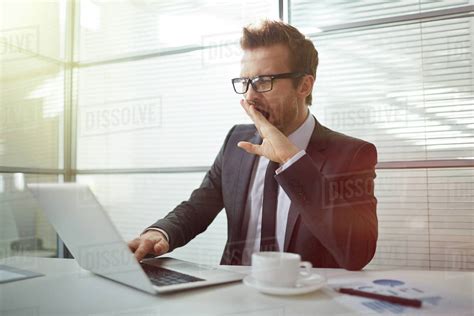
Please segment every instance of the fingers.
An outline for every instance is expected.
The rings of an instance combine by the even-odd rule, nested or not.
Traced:
[[[134,254],[135,258],[139,261],[143,259],[147,254],[161,255],[169,251],[169,244],[165,238],[159,238],[149,239],[142,237],[139,238],[136,238],[128,243],[128,247]]]
[[[169,248],[169,245],[167,241],[163,239],[162,240],[155,244],[154,247],[154,252],[156,255],[160,255],[168,252]]]
[[[141,261],[147,254],[152,252],[154,246],[154,242],[150,240],[146,239],[141,239],[140,242],[139,246],[136,249],[134,253],[135,257],[138,261]]]
[[[140,239],[139,238],[135,238],[135,239],[129,242],[128,241],[128,246],[130,250],[130,251],[135,252],[135,251],[138,247],[140,243]]]
[[[244,99],[243,99],[241,100],[240,101],[241,105],[254,123],[257,127],[258,128],[264,124],[268,123],[267,119],[258,111],[256,110],[254,105],[248,103],[248,101]]]
[[[245,99],[241,99],[240,102],[241,105],[244,109],[249,116],[248,110],[249,112],[249,104]]]
[[[260,150],[261,145],[258,145],[243,141],[240,142],[236,145],[251,154],[261,155]]]

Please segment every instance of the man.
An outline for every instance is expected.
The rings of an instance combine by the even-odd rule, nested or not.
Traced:
[[[129,246],[139,261],[147,254],[159,255],[184,245],[207,228],[220,211],[225,208],[228,221],[228,236],[221,264],[249,265],[252,252],[269,250],[299,253],[304,261],[310,261],[316,267],[340,267],[352,270],[362,269],[372,258],[375,253],[377,234],[376,200],[373,194],[374,169],[377,159],[376,148],[371,144],[333,131],[321,125],[309,112],[319,56],[311,41],[290,25],[274,21],[266,21],[258,25],[244,28],[241,44],[244,53],[241,63],[241,77],[232,80],[235,92],[244,96],[240,104],[255,124],[234,126],[228,134],[221,149],[199,188],[192,193],[188,201],[183,202],[165,217],[151,226],[139,237],[130,242]]]

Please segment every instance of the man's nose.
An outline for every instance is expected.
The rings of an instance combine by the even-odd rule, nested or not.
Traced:
[[[244,94],[247,101],[252,100],[257,99],[260,94],[259,92],[255,91],[254,87],[250,84],[249,85],[247,92]]]

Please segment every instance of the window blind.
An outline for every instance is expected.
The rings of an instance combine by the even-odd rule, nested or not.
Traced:
[[[100,1],[84,0],[79,3],[78,11],[79,31],[76,48],[76,59],[82,62],[99,61],[105,61],[122,56],[137,56],[152,52],[167,50],[180,47],[199,46],[210,44],[220,44],[212,41],[218,38],[222,39],[234,36],[239,32],[242,26],[261,18],[278,18],[278,5],[272,0],[256,1],[245,0],[237,2],[229,0],[218,1],[200,0],[190,1],[182,0],[138,1]]]
[[[377,268],[389,268],[393,267],[402,268],[435,269],[474,269],[473,216],[473,183],[474,173],[473,169],[456,169],[379,170],[378,169],[375,192],[378,199],[379,239],[375,257],[368,267]]]
[[[0,3],[0,166],[15,167],[60,168],[62,164],[60,153],[63,147],[61,141],[63,117],[64,89],[64,67],[61,61],[63,51],[64,39],[60,36],[64,31],[64,25],[59,18],[64,15],[64,9],[58,1],[39,3],[32,1],[23,1],[19,2],[7,1]]]
[[[455,19],[397,26],[340,32],[333,34],[315,36],[314,41],[320,52],[321,64],[315,89],[315,114],[329,126],[346,133],[374,142],[379,150],[379,161],[473,158],[474,141],[472,125],[474,114],[471,47],[472,43],[470,29],[473,22],[472,18]]]
[[[239,97],[233,92],[230,79],[239,75],[239,64],[222,64],[218,66],[207,66],[203,64],[203,56],[207,56],[207,50],[107,65],[82,68],[78,70],[78,85],[79,89],[78,108],[78,169],[115,168],[207,166],[212,162],[220,147],[228,130],[235,124],[248,121],[239,103]],[[210,124],[202,124],[205,120]]]
[[[65,55],[66,1],[36,1],[32,0],[14,1],[0,1],[0,258],[11,256],[54,256],[56,252],[56,234],[35,202],[25,189],[25,184],[35,182],[57,182],[62,180],[59,174],[64,165],[63,161],[65,80],[66,66]],[[22,175],[26,168],[34,174]],[[52,173],[57,172],[58,174],[41,174],[46,169]]]
[[[105,207],[124,238],[128,240],[137,236],[146,227],[165,215],[188,196],[200,183],[205,173],[139,174],[141,168],[177,168],[211,166],[227,133],[233,125],[250,122],[241,108],[238,97],[233,91],[230,79],[239,75],[241,51],[238,42],[242,26],[262,18],[278,18],[278,2],[272,1],[199,1],[124,1],[111,3],[81,0],[78,12],[78,35],[75,58],[78,62],[74,75],[74,91],[77,101],[77,167],[80,171],[76,181],[88,183]],[[174,257],[210,264],[219,264],[227,233],[225,213],[221,212],[208,229],[186,246],[173,252]],[[135,169],[138,174],[87,175],[88,170]]]
[[[299,28],[312,30],[326,26],[334,26],[349,23],[404,16],[414,14],[425,13],[439,10],[452,9],[472,4],[472,0],[410,0],[388,1],[340,0],[336,1],[326,0],[321,1],[301,0],[292,0],[289,15],[292,24]]]

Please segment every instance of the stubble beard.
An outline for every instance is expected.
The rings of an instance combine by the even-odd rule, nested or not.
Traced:
[[[275,122],[270,122],[281,132],[287,136],[291,133],[290,128],[294,128],[291,124],[296,121],[298,116],[298,103],[296,97],[292,96],[285,97],[287,98],[279,100],[279,105],[277,108],[279,112],[278,115],[274,115]],[[275,114],[275,112],[272,113]]]

